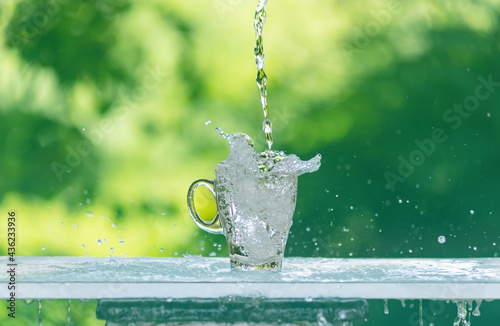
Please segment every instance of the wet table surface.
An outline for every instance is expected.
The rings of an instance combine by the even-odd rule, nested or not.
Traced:
[[[500,299],[500,258],[448,259],[344,259],[310,258],[285,258],[282,272],[257,272],[231,271],[228,258],[185,257],[181,258],[114,258],[62,257],[16,257],[15,266],[8,266],[8,257],[0,257],[0,263],[7,268],[15,267],[16,297],[20,299],[132,299],[155,298],[175,299],[190,298],[221,298],[230,296],[264,298],[352,298],[375,299]],[[1,273],[0,282],[8,284],[10,276],[6,273]],[[0,299],[9,298],[6,285],[0,292]]]

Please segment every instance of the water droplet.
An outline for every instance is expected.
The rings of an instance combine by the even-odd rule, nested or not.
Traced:
[[[489,111],[487,114],[488,119],[490,116],[491,118],[491,113]]]
[[[441,245],[442,244],[446,242],[446,240],[445,236],[442,235],[438,237],[438,241]]]
[[[114,248],[112,246],[110,249],[111,253],[114,253]]]
[[[480,316],[480,306],[482,302],[482,300],[477,300],[476,302],[476,306],[473,312],[472,311],[472,315],[477,316],[475,317]]]
[[[310,228],[308,226],[306,229],[307,232],[310,232]]]
[[[335,209],[331,208],[328,208],[327,211],[329,212],[331,212]]]
[[[205,125],[209,125],[211,122],[211,120],[207,120],[205,123]]]
[[[86,201],[87,204],[90,204],[91,203],[91,199],[89,198],[87,198]]]
[[[98,245],[102,245],[102,240],[99,238],[97,239]]]
[[[389,314],[388,304],[388,300],[386,299],[384,299],[384,314]]]
[[[124,240],[120,240],[119,242],[121,246],[122,245],[124,244]]]
[[[85,248],[85,246],[86,245],[82,244],[82,248]]]
[[[113,222],[112,225],[113,228],[116,228],[117,224],[116,222]]]
[[[305,300],[307,302],[312,302],[313,300],[313,298],[311,297],[306,297]]]
[[[474,210],[470,210],[470,214],[473,215],[475,213]]]
[[[86,214],[87,216],[92,217],[94,215],[93,212],[87,211]]]
[[[44,247],[42,247],[41,250],[44,251],[47,249]]]
[[[160,252],[164,252],[164,249],[162,248],[160,248]]]
[[[64,225],[64,222],[61,222],[61,225]]]

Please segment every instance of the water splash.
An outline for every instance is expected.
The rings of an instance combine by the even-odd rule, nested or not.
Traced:
[[[388,300],[386,299],[384,299],[384,314],[389,314],[388,304]]]
[[[257,70],[257,75],[256,80],[260,95],[261,103],[264,115],[263,129],[265,134],[267,144],[269,149],[271,149],[273,143],[272,132],[272,125],[269,119],[269,110],[267,100],[267,76],[264,69],[264,63],[265,55],[263,43],[263,31],[266,18],[266,11],[265,6],[268,0],[259,0],[259,2],[255,14],[254,25],[256,41],[254,51]]]
[[[319,154],[307,161],[302,161],[300,158],[293,154],[286,155],[283,151],[266,150],[261,153],[255,153],[253,140],[247,135],[242,133],[226,134],[221,128],[217,127],[216,131],[229,141],[230,154],[227,159],[218,165],[219,169],[226,165],[234,172],[228,171],[227,174],[236,173],[248,173],[252,175],[256,175],[260,173],[269,173],[275,176],[290,175],[294,174],[298,176],[305,173],[311,173],[317,171],[321,164],[321,155]]]
[[[268,149],[261,153],[255,153],[254,144],[250,137],[242,133],[226,134],[220,128],[216,130],[229,141],[230,155],[216,166],[216,188],[218,207],[226,210],[232,217],[223,221],[225,230],[231,230],[225,233],[231,248],[238,249],[229,253],[232,261],[249,262],[263,264],[273,261],[281,261],[284,248],[292,222],[297,188],[297,177],[302,174],[314,172],[319,169],[321,158],[319,154],[308,161],[303,161],[294,154],[287,155],[283,152]],[[247,230],[244,232],[233,232],[233,230]]]

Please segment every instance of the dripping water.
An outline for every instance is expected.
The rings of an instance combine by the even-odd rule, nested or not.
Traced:
[[[476,307],[472,313],[472,315],[477,316],[475,317],[480,316],[480,306],[482,302],[482,300],[477,300],[476,303]]]
[[[269,119],[269,110],[267,100],[267,76],[264,69],[264,63],[265,55],[263,43],[263,31],[266,18],[266,13],[265,6],[268,0],[260,0],[256,9],[254,24],[256,43],[254,50],[256,66],[257,68],[257,75],[256,80],[260,95],[261,103],[264,115],[263,129],[265,134],[267,144],[269,149],[271,149],[273,143],[272,134],[272,125]]]
[[[388,304],[388,300],[386,299],[384,299],[384,314],[389,314]]]
[[[470,300],[466,301],[453,301],[457,306],[457,317],[455,318],[453,326],[471,326],[471,320],[472,316],[480,316],[480,306],[483,300],[476,300],[476,306],[477,307],[473,308],[474,300]]]
[[[70,313],[71,309],[70,306],[71,300],[69,299],[68,298],[67,314],[67,326],[71,325],[70,324]]]
[[[38,300],[38,326],[42,326],[42,304],[41,300]]]
[[[467,322],[466,318],[467,316],[467,302],[465,301],[454,301],[457,306],[457,317],[455,318],[453,326],[458,326],[462,325],[464,326],[468,326],[471,325]]]
[[[423,326],[423,310],[422,299],[420,299],[419,302],[419,325],[422,326]]]

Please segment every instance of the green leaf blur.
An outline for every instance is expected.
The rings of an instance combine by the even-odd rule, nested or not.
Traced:
[[[224,237],[204,233],[190,220],[185,196],[190,183],[198,178],[214,179],[214,166],[228,156],[227,142],[214,131],[217,125],[228,133],[241,132],[251,135],[260,151],[265,148],[261,109],[255,79],[253,15],[256,1],[217,1],[39,0],[35,1],[1,1],[0,12],[0,205],[2,214],[14,210],[19,218],[17,255],[120,256],[228,256]],[[268,1],[264,33],[270,114],[273,125],[274,148],[308,159],[321,152],[323,164],[318,172],[300,177],[297,207],[285,256],[334,257],[497,257],[500,231],[499,215],[500,173],[500,1],[333,1]],[[212,202],[200,207],[206,216],[215,213]],[[7,255],[5,242],[0,245],[0,255]],[[0,224],[0,232],[6,235],[6,224]]]

